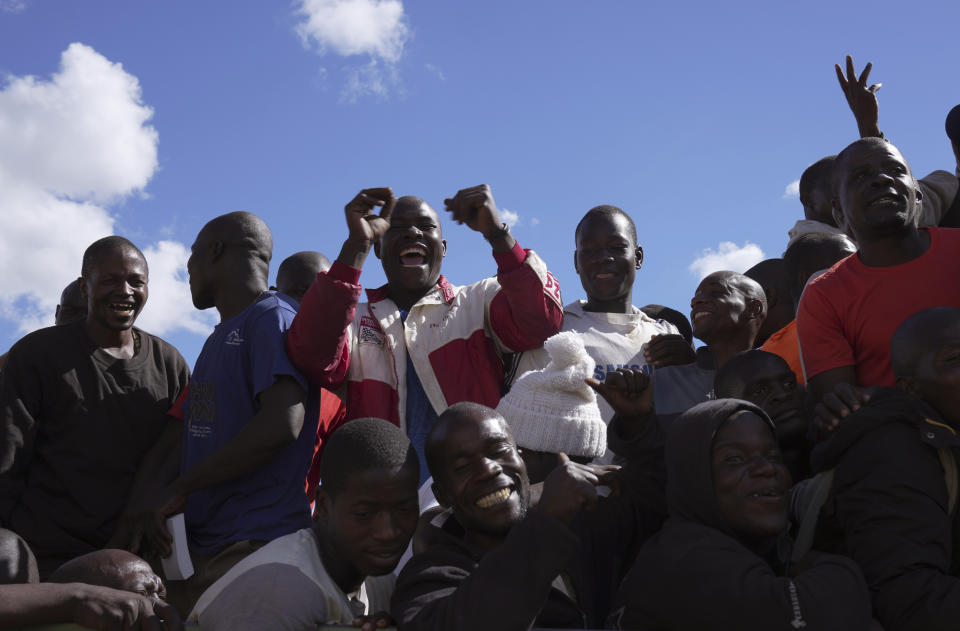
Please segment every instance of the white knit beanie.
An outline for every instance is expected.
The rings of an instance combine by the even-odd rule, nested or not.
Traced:
[[[516,380],[508,394],[501,399],[497,410],[506,420],[519,447],[540,451],[591,457],[601,457],[606,451],[606,426],[601,416],[594,391],[584,382],[585,378],[592,376],[595,362],[589,356],[579,335],[572,332],[561,332],[546,340],[544,347],[551,359],[545,368],[524,373]]]

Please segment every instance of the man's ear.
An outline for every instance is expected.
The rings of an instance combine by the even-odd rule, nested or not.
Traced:
[[[321,484],[316,488],[315,499],[315,519],[318,521],[324,522],[328,521],[332,507],[332,499]]]
[[[642,246],[638,244],[635,249],[635,255],[636,261],[635,266],[636,270],[640,270],[642,266],[644,258],[644,254]]]
[[[752,318],[762,318],[765,316],[763,303],[759,300],[755,299],[748,300],[747,311],[751,319]]]
[[[832,200],[832,215],[837,226],[839,228],[845,233],[849,233],[849,228],[844,214],[838,199],[834,198]]]
[[[441,242],[442,246],[442,250],[441,253],[442,257],[445,257],[447,252],[447,243],[445,239],[442,239]]]
[[[221,257],[225,249],[224,243],[220,240],[216,240],[211,243],[211,247],[212,259],[215,261]]]
[[[451,504],[449,497],[441,485],[440,485],[435,481],[430,485],[435,498],[443,508],[449,508]]]

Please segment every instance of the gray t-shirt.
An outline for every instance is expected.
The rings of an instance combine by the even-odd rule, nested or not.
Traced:
[[[654,405],[656,413],[664,430],[668,428],[671,421],[684,412],[697,404],[714,398],[713,385],[716,372],[712,355],[707,347],[697,348],[697,358],[694,363],[657,369],[653,376],[654,392]]]

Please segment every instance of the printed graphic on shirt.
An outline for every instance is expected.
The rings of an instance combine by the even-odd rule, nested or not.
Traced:
[[[378,323],[374,318],[367,316],[362,316],[360,322],[358,341],[361,344],[374,344],[378,346],[383,346],[384,340],[384,334]]]
[[[559,307],[563,308],[560,286],[554,275],[548,271],[546,273],[546,282],[544,286],[544,289],[547,295],[554,300]]]
[[[241,337],[239,328],[231,331],[228,335],[224,343],[228,345],[237,346],[241,345],[246,341]]]
[[[191,381],[188,392],[188,408],[189,412],[188,421],[188,430],[191,437],[200,438],[206,438],[212,435],[216,416],[215,403],[215,383]]]

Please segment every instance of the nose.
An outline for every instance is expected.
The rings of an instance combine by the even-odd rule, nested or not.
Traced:
[[[771,403],[778,403],[782,402],[788,398],[790,394],[786,388],[779,383],[771,385],[770,393],[767,400]]]
[[[394,523],[391,511],[387,510],[380,511],[375,521],[372,535],[375,540],[382,541],[392,541],[396,539],[398,531]]]
[[[130,296],[134,294],[134,290],[132,286],[129,282],[123,282],[121,286],[121,290],[122,294],[126,296]]]
[[[484,458],[480,461],[481,465],[480,473],[481,479],[485,480],[499,476],[502,472],[502,467],[498,461],[488,458]]]
[[[690,304],[692,310],[697,306],[706,304],[707,300],[702,294],[698,292],[692,298]]]
[[[755,458],[750,471],[751,475],[757,477],[776,477],[778,473],[778,469],[774,462],[769,456],[761,454],[755,457]]]

